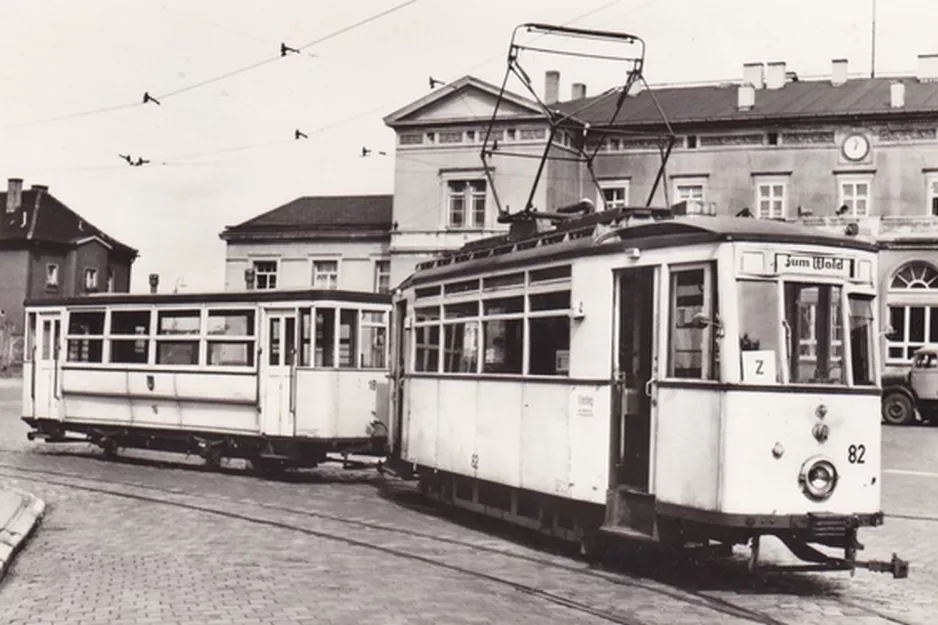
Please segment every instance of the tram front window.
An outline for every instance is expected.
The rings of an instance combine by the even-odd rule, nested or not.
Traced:
[[[785,301],[784,324],[787,341],[789,378],[792,383],[823,384],[846,384],[844,362],[843,327],[840,308],[842,295],[841,287],[833,285],[786,283],[784,287]]]

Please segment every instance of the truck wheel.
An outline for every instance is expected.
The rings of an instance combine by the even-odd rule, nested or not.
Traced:
[[[906,425],[912,423],[914,419],[914,409],[911,401],[909,397],[902,393],[895,392],[887,395],[882,402],[882,416],[884,421],[891,425]]]

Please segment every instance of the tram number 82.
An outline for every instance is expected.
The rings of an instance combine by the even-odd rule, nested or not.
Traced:
[[[847,458],[849,463],[854,464],[865,464],[865,445],[861,444],[857,445],[852,443],[848,448]]]

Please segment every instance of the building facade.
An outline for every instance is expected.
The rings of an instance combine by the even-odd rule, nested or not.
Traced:
[[[227,227],[219,236],[226,244],[225,290],[320,288],[380,292],[387,292],[390,287],[390,263],[389,246],[391,226],[392,200],[391,195],[366,195],[362,196],[333,196],[301,197],[240,224]]]
[[[0,304],[0,367],[22,363],[22,340],[24,332],[24,301],[60,297],[70,297],[102,291],[121,292],[129,291],[133,263],[138,254],[136,250],[116,240],[97,228],[50,194],[48,187],[39,184],[24,190],[22,178],[11,178],[0,202],[4,208],[0,229]]]
[[[396,132],[393,221],[390,242],[392,285],[398,284],[414,271],[416,264],[441,252],[457,248],[470,241],[504,232],[508,227],[499,223],[495,192],[503,209],[520,210],[528,204],[531,185],[538,168],[538,158],[545,149],[548,135],[541,108],[534,102],[510,93],[500,105],[489,141],[498,143],[499,151],[521,155],[502,158],[496,151],[489,165],[498,188],[493,188],[487,179],[481,152],[496,105],[499,88],[467,75],[384,117],[384,122]],[[577,168],[569,162],[550,161],[529,203],[539,209],[578,198],[581,184]]]
[[[843,231],[850,223],[864,236],[881,242],[880,279],[884,324],[891,329],[882,344],[887,367],[905,366],[913,350],[926,342],[938,342],[938,55],[921,55],[917,74],[898,78],[856,78],[849,76],[846,59],[833,60],[829,77],[802,81],[782,63],[745,64],[740,83],[665,88],[629,96],[595,162],[599,191],[581,164],[549,162],[533,204],[550,210],[584,196],[607,208],[645,204],[659,172],[661,140],[653,137],[665,131],[659,104],[678,139],[650,204],[664,207],[685,200],[693,211],[708,214],[750,214],[755,218],[800,221],[820,228]],[[497,88],[467,76],[388,116],[384,121],[397,132],[394,209],[391,245],[393,285],[411,272],[415,261],[430,254],[458,247],[467,240],[499,232],[491,189],[481,185],[480,138],[491,116]],[[538,106],[513,96],[498,124],[502,139],[539,154],[545,142],[546,125]],[[558,102],[559,76],[549,71],[545,84],[545,102],[592,125],[609,122],[615,97],[586,98],[582,84],[573,84],[570,100]],[[496,164],[492,173],[500,197],[515,210],[522,209],[538,160],[521,158]]]

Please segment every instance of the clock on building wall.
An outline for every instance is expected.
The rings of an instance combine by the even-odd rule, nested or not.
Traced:
[[[846,137],[842,144],[842,152],[845,158],[852,161],[858,161],[863,159],[869,154],[870,148],[870,143],[867,137],[861,134],[851,134]]]

